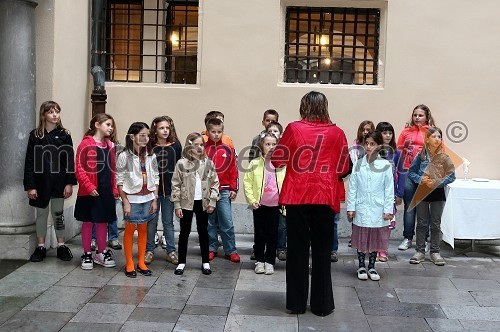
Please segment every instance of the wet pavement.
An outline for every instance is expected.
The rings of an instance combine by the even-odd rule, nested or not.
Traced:
[[[439,267],[432,264],[427,255],[425,263],[417,265],[408,264],[414,250],[397,251],[398,242],[391,242],[388,263],[376,263],[376,268],[381,276],[381,281],[361,281],[356,278],[357,258],[355,251],[347,246],[347,239],[341,239],[338,262],[331,264],[336,310],[328,317],[317,317],[308,310],[302,315],[290,315],[285,308],[285,262],[276,263],[274,275],[255,275],[254,262],[249,259],[252,243],[252,235],[237,235],[237,243],[242,263],[233,263],[221,257],[222,249],[211,263],[212,275],[202,275],[197,238],[194,233],[190,240],[187,266],[183,276],[174,275],[174,265],[165,262],[165,251],[157,247],[155,259],[150,266],[154,274],[150,277],[139,276],[135,279],[126,278],[123,271],[125,261],[122,250],[115,252],[116,268],[106,268],[96,265],[92,271],[85,271],[80,268],[81,245],[79,237],[67,242],[74,255],[73,262],[58,261],[54,248],[48,251],[48,257],[41,263],[18,261],[0,261],[0,331],[253,331],[500,331],[500,260],[496,246],[475,244],[475,252],[470,252],[470,242],[463,242],[455,251],[443,243],[442,256],[447,260],[447,266]]]

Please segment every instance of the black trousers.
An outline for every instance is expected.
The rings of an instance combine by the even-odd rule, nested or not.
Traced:
[[[202,203],[201,199],[194,201],[193,211],[182,209],[183,216],[180,220],[180,231],[178,244],[179,262],[185,264],[186,262],[187,249],[188,241],[191,229],[193,214],[197,215],[196,216],[197,231],[198,233],[201,253],[202,263],[209,263],[208,253],[209,255],[208,226],[208,215],[206,211],[203,211]]]
[[[274,265],[276,258],[277,241],[279,220],[279,207],[270,207],[261,205],[258,209],[253,210],[254,234],[254,250],[256,261],[268,263]]]
[[[330,255],[333,238],[333,221],[335,213],[329,205],[286,205],[288,239],[286,273],[286,308],[295,311],[305,311],[308,297],[309,281],[309,248],[311,247],[312,258],[311,291],[310,307],[313,314],[323,316],[329,314],[335,308],[334,303],[331,276],[331,266]]]

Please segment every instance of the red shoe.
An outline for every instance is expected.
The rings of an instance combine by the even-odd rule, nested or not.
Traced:
[[[236,253],[234,253],[232,254],[224,256],[232,262],[236,262],[234,263],[240,262],[240,256]]]
[[[212,251],[209,251],[209,261],[212,261],[213,260],[216,255],[217,257],[217,253]]]

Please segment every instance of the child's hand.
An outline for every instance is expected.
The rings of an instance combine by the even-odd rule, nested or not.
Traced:
[[[402,198],[398,197],[395,198],[395,203],[396,205],[400,205],[402,202]]]
[[[63,194],[65,199],[69,198],[72,195],[73,189],[72,185],[69,184],[64,187],[64,191]]]
[[[176,215],[179,219],[182,218],[183,218],[183,216],[182,209],[175,209],[175,213]],[[212,212],[213,211],[213,207],[208,207],[211,208],[212,208]],[[207,211],[208,213],[208,209],[207,207]]]
[[[130,216],[131,212],[131,206],[129,202],[127,201],[128,202],[123,202],[123,215],[126,216]]]
[[[212,212],[216,209],[212,206],[208,206],[206,212],[209,214],[214,213]]]
[[[261,205],[257,202],[253,202],[251,206],[253,210],[255,210],[259,208],[260,206]]]
[[[97,190],[95,188],[91,193],[90,191],[90,196],[96,197],[100,195],[99,194]]]
[[[36,200],[38,196],[37,191],[36,189],[32,189],[27,192],[27,194],[29,199]]]
[[[229,198],[231,199],[235,199],[237,194],[235,191],[230,191],[229,194]]]
[[[154,199],[151,204],[150,207],[150,214],[153,214],[157,212],[157,201],[158,200]]]
[[[349,219],[353,219],[354,218],[356,214],[355,211],[349,211],[348,210],[347,215]]]
[[[393,216],[392,214],[384,213],[383,215],[383,219],[386,220],[390,220],[394,217]]]

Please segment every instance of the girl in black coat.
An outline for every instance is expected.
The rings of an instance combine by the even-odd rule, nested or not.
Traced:
[[[57,257],[65,261],[71,260],[73,256],[70,250],[64,243],[64,237],[65,225],[63,212],[64,200],[72,195],[72,186],[77,184],[74,172],[74,156],[73,145],[70,133],[63,127],[60,117],[61,108],[55,101],[46,101],[40,106],[39,122],[38,127],[30,132],[25,161],[23,185],[28,195],[30,205],[36,207],[36,229],[38,245],[29,259],[34,262],[42,261],[46,255],[45,241],[50,201],[53,222],[58,242]]]

